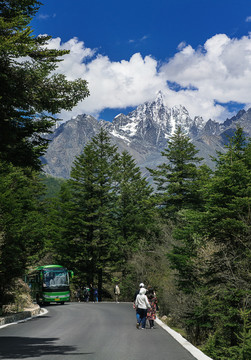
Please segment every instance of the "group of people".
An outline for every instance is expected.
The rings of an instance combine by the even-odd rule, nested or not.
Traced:
[[[139,288],[136,292],[134,296],[134,301],[133,306],[136,310],[136,317],[137,321],[136,326],[139,329],[145,329],[147,320],[149,321],[150,329],[154,329],[154,322],[156,318],[157,304],[157,298],[154,289],[149,286],[146,290],[144,283],[140,283]],[[90,285],[90,287],[84,286],[82,290],[79,286],[76,292],[77,301],[82,301],[89,302],[89,300],[94,302],[98,302],[98,290],[96,286]],[[114,288],[115,301],[118,303],[119,302],[120,290],[118,283],[117,283]]]
[[[157,303],[157,298],[153,288],[149,287],[150,288],[146,289],[144,284],[140,282],[139,289],[135,294],[134,299],[134,307],[136,310],[136,316],[137,322],[136,327],[139,329],[145,329],[146,324],[146,320],[148,320],[149,321],[150,329],[154,329],[154,320],[156,319]]]
[[[94,302],[98,302],[98,290],[96,286],[91,284],[90,286],[85,286],[81,289],[79,286],[75,293],[76,300],[79,302],[82,301],[87,302],[91,301]]]

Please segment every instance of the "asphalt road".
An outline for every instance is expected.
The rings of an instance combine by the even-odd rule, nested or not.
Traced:
[[[125,303],[70,303],[63,305],[51,305],[47,307],[48,313],[44,315],[31,320],[6,327],[0,329],[0,359],[64,360],[144,360],[148,359],[155,360],[195,360],[195,358],[163,329],[158,324],[154,330],[147,329],[141,330],[136,329],[136,316],[131,304]]]

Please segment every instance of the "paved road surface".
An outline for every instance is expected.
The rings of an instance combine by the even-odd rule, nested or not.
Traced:
[[[71,303],[63,305],[52,305],[47,307],[47,314],[28,321],[0,329],[0,359],[61,360],[145,360],[196,360],[193,356],[170,336],[167,332],[157,325],[155,330],[138,330],[135,325],[136,323],[135,310],[132,309],[132,305],[127,303]]]

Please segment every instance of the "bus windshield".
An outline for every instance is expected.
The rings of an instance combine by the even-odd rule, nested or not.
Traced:
[[[69,278],[68,273],[66,269],[44,269],[43,272],[43,282],[45,287],[54,288],[69,286]]]

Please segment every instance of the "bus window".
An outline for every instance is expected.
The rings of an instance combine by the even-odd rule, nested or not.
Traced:
[[[49,269],[51,270],[44,270],[44,284],[48,287],[52,288],[69,286],[69,279],[68,274],[66,270],[55,270]]]

